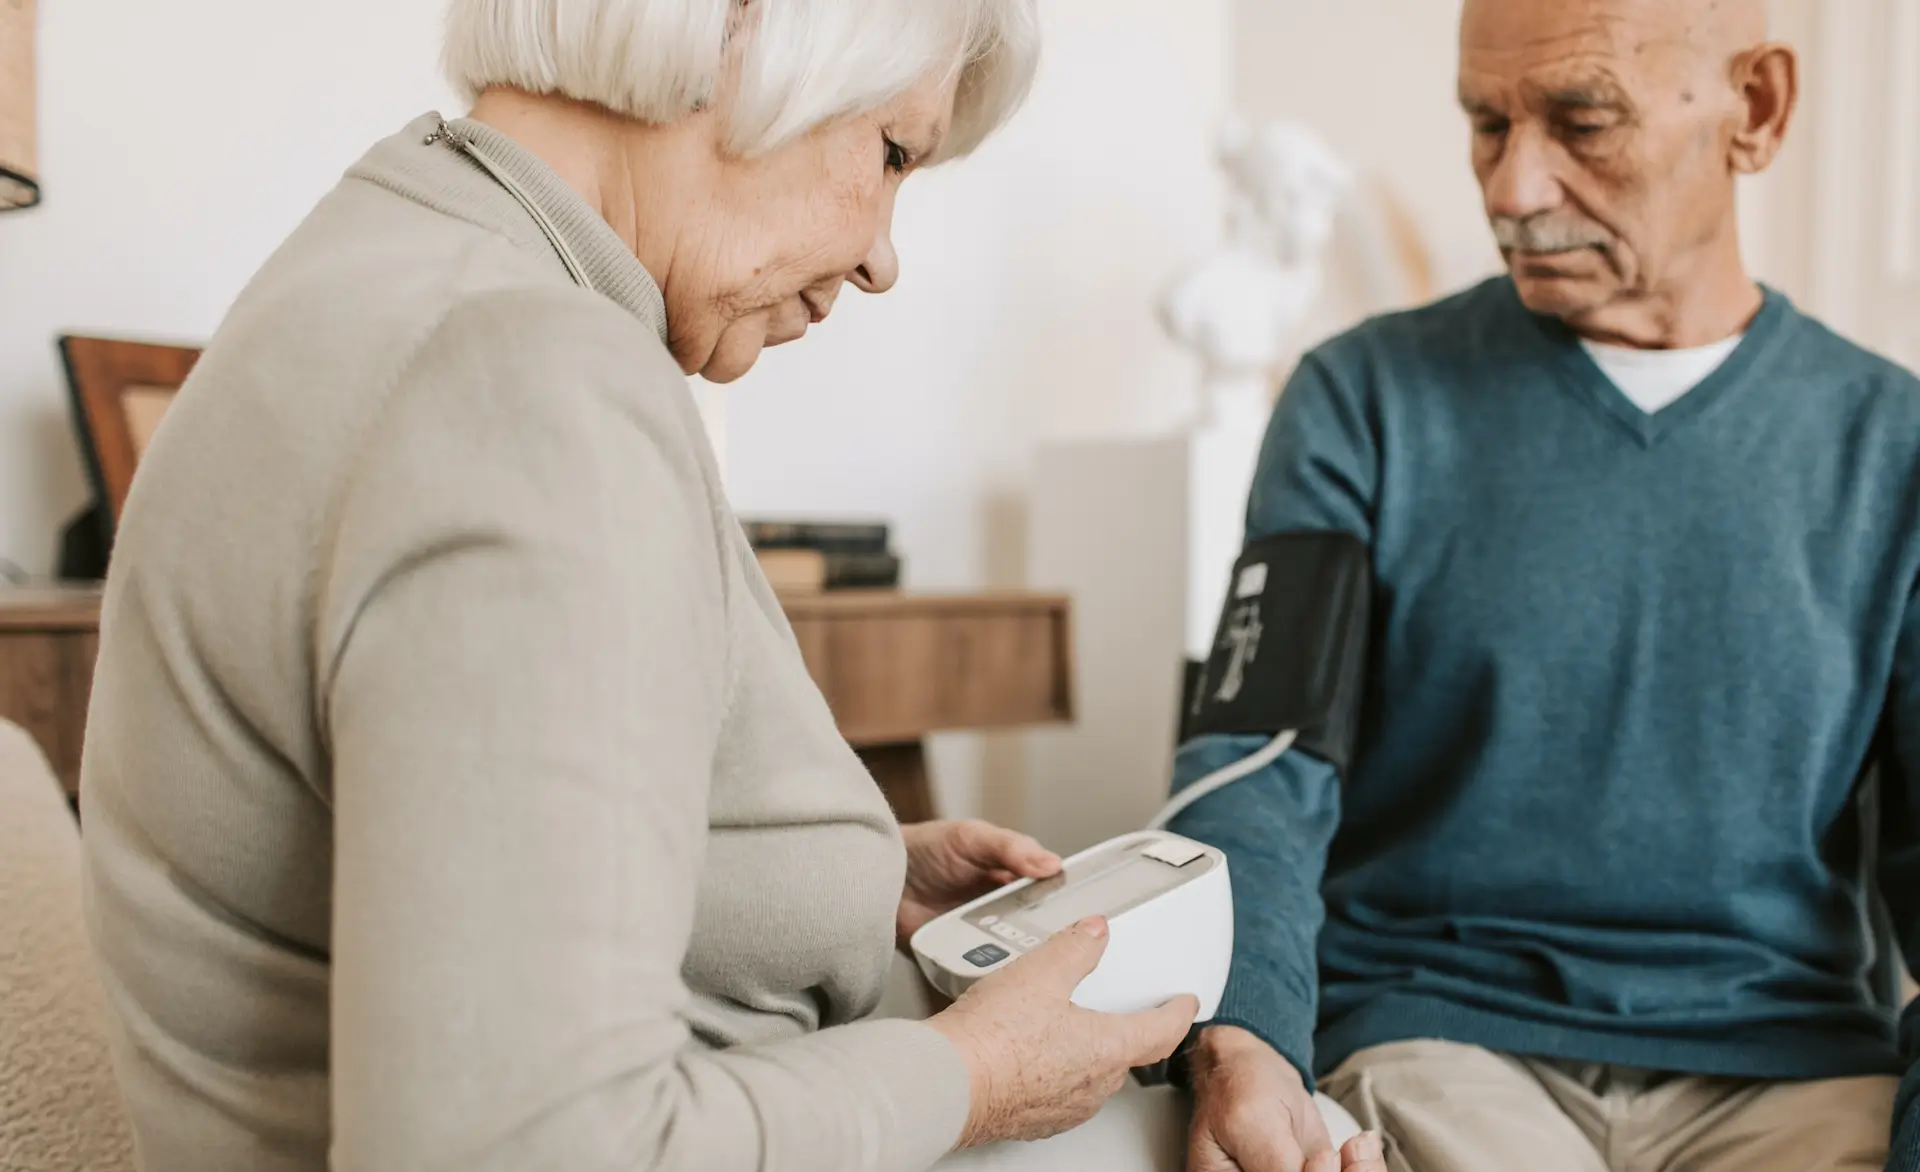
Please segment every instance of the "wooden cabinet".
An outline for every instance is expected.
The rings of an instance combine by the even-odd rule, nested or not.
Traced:
[[[849,592],[787,598],[782,600],[809,671],[821,688],[844,736],[860,754],[903,822],[936,817],[922,739],[931,732],[966,729],[995,729],[1071,721],[1074,707],[1070,607],[1065,597],[1039,595],[919,596],[880,592]]]
[[[787,598],[783,601],[809,671],[820,685],[842,733],[861,754],[904,822],[935,816],[922,742],[929,733],[948,730],[1006,728],[1071,720],[1073,713],[1069,603],[1062,597],[1039,595],[920,596],[883,592],[851,592]],[[40,742],[68,790],[75,793],[97,642],[99,595],[92,589],[0,591],[0,716],[24,726]]]
[[[91,589],[66,590],[16,590],[0,592],[0,716],[20,725],[38,741],[70,795],[77,792],[86,713],[98,643],[99,594]]]
[[[843,734],[854,746],[898,742],[943,729],[985,729],[1068,720],[1072,714],[1068,609],[1065,599],[1019,595],[944,597],[854,593],[783,599],[805,663],[828,699]]]

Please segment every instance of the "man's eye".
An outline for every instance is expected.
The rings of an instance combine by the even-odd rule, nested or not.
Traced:
[[[1474,126],[1475,132],[1480,135],[1490,137],[1497,137],[1506,134],[1510,128],[1510,122],[1504,119],[1488,118],[1476,120]]]
[[[1580,139],[1590,139],[1603,133],[1611,128],[1611,124],[1603,122],[1583,121],[1569,121],[1562,124],[1562,130],[1569,138]]]
[[[911,157],[904,147],[889,138],[882,138],[885,145],[885,164],[888,170],[897,173],[904,173],[912,162]]]

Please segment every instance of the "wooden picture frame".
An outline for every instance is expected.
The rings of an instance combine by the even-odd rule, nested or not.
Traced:
[[[58,340],[68,379],[75,429],[102,516],[108,543],[119,520],[140,458],[164,412],[202,353],[196,348],[66,334]]]

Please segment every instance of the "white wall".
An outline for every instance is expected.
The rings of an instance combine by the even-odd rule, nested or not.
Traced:
[[[1913,64],[1920,56],[1920,0],[1773,0],[1776,27],[1802,46],[1805,99],[1792,144],[1769,179],[1756,217],[1770,274],[1790,294],[1840,332],[1911,365],[1920,366],[1920,81]]]
[[[436,78],[438,4],[428,0],[340,0],[318,5],[215,0],[160,4],[123,0],[70,0],[40,4],[40,133],[44,204],[34,211],[0,217],[0,554],[38,572],[50,569],[57,526],[86,499],[53,341],[59,331],[204,340],[250,274],[346,167],[374,141],[423,111],[452,101]]]
[[[881,299],[846,293],[834,317],[803,343],[772,352],[727,397],[731,494],[742,511],[887,512],[896,523],[916,586],[961,589],[1018,578],[1016,561],[989,520],[995,499],[1022,492],[1035,439],[1048,435],[1141,431],[1166,424],[1188,402],[1192,368],[1152,321],[1151,295],[1179,262],[1206,248],[1218,232],[1219,198],[1202,132],[1226,110],[1227,0],[1044,0],[1047,52],[1036,94],[1020,118],[977,157],[912,180],[903,195],[895,232],[904,270],[899,287]]]
[[[1235,98],[1254,117],[1299,119],[1319,132],[1333,149],[1368,178],[1384,181],[1420,227],[1432,255],[1438,286],[1451,290],[1500,268],[1485,220],[1471,167],[1467,123],[1455,104],[1459,0],[1238,0],[1235,10]]]

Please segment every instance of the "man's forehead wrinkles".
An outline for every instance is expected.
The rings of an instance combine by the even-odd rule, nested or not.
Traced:
[[[1527,72],[1524,76],[1514,77],[1462,65],[1459,88],[1463,100],[1486,98],[1499,94],[1512,93],[1529,102],[1541,101],[1553,96],[1586,93],[1597,97],[1624,98],[1632,92],[1629,82],[1610,56],[1587,54],[1555,61],[1551,66]]]
[[[1583,68],[1571,68],[1532,75],[1522,80],[1521,88],[1529,99],[1570,99],[1584,97],[1601,100],[1625,98],[1631,89],[1626,79],[1604,62],[1594,62]]]

